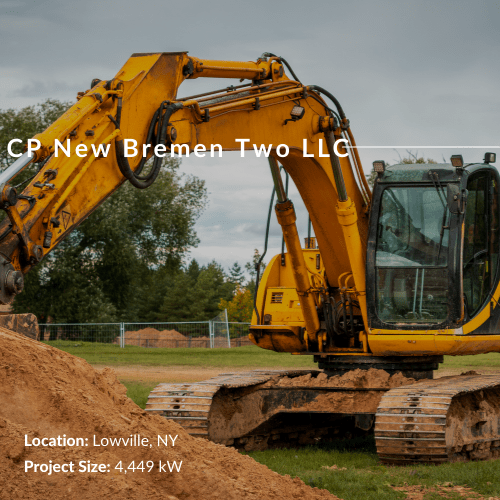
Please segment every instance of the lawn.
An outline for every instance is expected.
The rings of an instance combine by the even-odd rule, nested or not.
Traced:
[[[126,346],[122,348],[113,344],[98,344],[86,342],[60,341],[51,341],[46,343],[84,359],[91,364],[114,365],[125,365],[166,366],[177,365],[203,367],[212,367],[287,368],[317,368],[312,356],[292,355],[288,353],[279,353],[262,349],[256,346],[249,346],[234,348],[148,348],[133,346]]]
[[[500,460],[448,464],[437,466],[418,466],[398,467],[381,465],[376,455],[373,438],[367,438],[321,444],[309,448],[271,450],[247,453],[255,459],[278,473],[297,476],[312,486],[326,489],[345,500],[387,500],[408,498],[422,500],[479,498],[490,499],[500,498]],[[316,367],[310,356],[295,356],[263,350],[253,346],[237,348],[213,349],[194,348],[190,349],[146,348],[127,346],[122,349],[114,345],[54,341],[49,344],[85,359],[92,364],[115,366],[125,365],[214,367],[223,369],[240,368],[312,368]],[[500,370],[500,353],[472,356],[446,357],[441,369],[464,370],[486,368]],[[133,380],[123,380],[129,397],[144,409],[149,393],[157,383]]]
[[[385,466],[379,463],[376,453],[373,439],[365,438],[299,449],[273,450],[249,453],[254,459],[279,473],[299,477],[308,484],[326,489],[345,500],[389,500],[406,498],[404,493],[393,488],[403,488],[408,491],[421,490],[422,496],[409,497],[427,500],[442,498],[478,498],[471,495],[461,496],[469,488],[485,497],[486,499],[500,497],[500,460],[481,462],[458,463],[435,466],[409,466],[405,467]]]
[[[200,348],[148,348],[133,346],[126,346],[122,348],[114,344],[105,344],[56,340],[46,343],[84,359],[91,364],[118,365],[168,366],[175,365],[203,367],[244,367],[255,368],[259,367],[288,368],[317,368],[311,355],[294,355],[265,350],[255,346],[249,346],[234,348],[218,348],[214,349]],[[472,356],[445,356],[445,360],[441,367],[443,369],[464,369],[484,367],[489,368],[500,368],[500,353],[491,353]]]

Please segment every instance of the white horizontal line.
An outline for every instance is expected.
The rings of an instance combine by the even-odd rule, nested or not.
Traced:
[[[500,149],[500,146],[348,146],[344,146],[348,149]]]

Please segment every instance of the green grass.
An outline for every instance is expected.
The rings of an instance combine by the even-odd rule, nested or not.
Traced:
[[[92,364],[117,365],[138,365],[161,366],[178,365],[202,367],[242,367],[311,368],[317,367],[310,355],[291,355],[287,353],[278,353],[262,349],[256,346],[249,346],[234,348],[219,348],[215,349],[199,348],[147,348],[135,346],[127,346],[123,348],[113,344],[104,344],[85,342],[63,341],[59,340],[46,343],[82,358]],[[478,368],[482,367],[495,368],[500,368],[500,352],[487,354],[462,356],[446,356],[441,368]]]
[[[471,367],[478,368],[483,367],[500,368],[500,353],[489,353],[487,354],[461,356],[445,356],[443,365],[440,365],[444,368],[454,368]]]
[[[143,409],[145,409],[147,400],[150,392],[156,387],[157,383],[147,383],[132,381],[128,381],[126,380],[121,382],[124,384],[127,389],[127,397],[131,399],[139,406]]]
[[[458,486],[469,486],[476,492],[488,497],[500,495],[500,461],[459,463],[430,466],[423,465],[402,467],[384,466],[379,463],[372,438],[343,441],[299,449],[270,450],[247,453],[257,461],[266,465],[277,473],[300,477],[307,484],[328,490],[344,500],[389,500],[406,498],[403,493],[395,491],[391,486],[419,485],[430,487],[447,483]],[[329,470],[322,467],[334,465],[347,470]]]
[[[133,365],[165,366],[176,365],[203,367],[267,367],[316,368],[312,356],[293,356],[287,353],[279,353],[262,349],[256,346],[249,346],[234,348],[218,348],[214,349],[200,348],[147,348],[135,346],[126,346],[122,348],[113,344],[99,344],[87,342],[61,341],[51,341],[46,343],[84,359],[91,364],[118,365],[126,366]]]

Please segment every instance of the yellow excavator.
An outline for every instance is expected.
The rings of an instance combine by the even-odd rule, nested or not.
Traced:
[[[183,149],[216,156],[223,150],[249,150],[270,145],[269,161],[277,200],[275,211],[288,250],[270,260],[259,284],[249,337],[256,346],[274,351],[313,356],[320,370],[259,371],[223,375],[197,384],[161,384],[150,394],[147,409],[179,422],[193,435],[246,449],[310,442],[338,433],[374,431],[379,456],[384,463],[429,463],[497,457],[500,451],[500,375],[468,375],[431,379],[443,356],[500,352],[499,219],[499,174],[492,164],[496,155],[487,152],[483,163],[466,165],[460,156],[452,156],[451,163],[387,167],[383,161],[374,164],[377,177],[373,194],[366,180],[348,119],[337,98],[323,87],[302,84],[285,59],[266,52],[254,62],[203,60],[179,52],[133,54],[112,80],[95,80],[66,113],[27,144],[26,152],[0,175],[1,206],[9,216],[0,227],[0,302],[8,305],[23,288],[23,276],[127,180],[140,190],[154,183],[165,155]],[[282,170],[292,178],[308,211],[315,235],[302,249],[296,227],[294,208],[283,187]],[[412,383],[390,389],[367,382],[357,386],[324,383],[357,370],[372,374],[372,368],[407,377]],[[248,82],[187,97],[176,96],[182,82],[198,78],[225,78]],[[36,176],[19,195],[10,181],[33,161],[40,166]]]

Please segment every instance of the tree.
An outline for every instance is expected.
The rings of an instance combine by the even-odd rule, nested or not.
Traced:
[[[11,145],[11,149],[14,154],[18,154],[23,153],[27,140],[45,129],[65,112],[72,104],[68,102],[61,102],[56,100],[48,99],[42,103],[32,106],[25,107],[20,110],[9,109],[5,110],[0,110],[0,170],[4,170],[18,159],[12,156],[8,153],[8,143],[13,139],[18,139],[22,142],[16,142]],[[17,188],[18,192],[22,192],[22,187],[26,181],[35,175],[38,170],[39,164],[31,164],[16,176],[13,185]],[[0,223],[6,216],[5,211],[0,211]]]
[[[196,275],[193,270],[199,265],[191,263],[188,268],[178,272],[165,294],[164,300],[159,312],[158,320],[171,322],[182,321],[206,321],[216,316],[219,312],[219,304],[222,299],[229,301],[232,297],[235,286],[226,275],[220,265],[213,261],[206,266],[201,267]]]
[[[190,263],[187,269],[187,274],[196,282],[200,273],[200,267],[196,259],[193,259]]]
[[[219,304],[219,309],[222,310],[227,309],[228,319],[229,322],[250,322],[251,320],[253,309],[253,296],[250,289],[247,288],[237,287],[231,300],[229,301],[222,298]]]
[[[373,190],[375,183],[375,181],[378,176],[378,175],[372,167],[372,170],[369,175],[367,179],[367,181],[371,189]]]
[[[93,322],[113,319],[138,320],[150,317],[152,308],[159,308],[165,296],[161,294],[169,285],[190,248],[199,244],[193,225],[206,204],[206,190],[202,179],[179,174],[179,161],[171,159],[166,161],[155,183],[146,190],[138,190],[127,182],[115,192],[38,265],[26,277],[26,292],[17,296],[13,305],[14,312],[33,312],[39,316],[52,316],[57,322]],[[23,109],[16,113],[12,109],[0,113],[2,149],[0,160],[7,165],[5,131],[5,123],[14,123],[18,131],[32,136],[44,129],[67,104],[47,100],[43,105]],[[24,120],[33,120],[35,123],[24,124]]]
[[[14,143],[12,146],[12,151],[17,154],[22,153],[26,142],[30,138],[44,130],[65,112],[73,104],[69,102],[61,102],[57,100],[48,99],[42,103],[17,110],[12,109],[0,110],[0,168],[4,169],[11,165],[16,159],[8,154],[7,145],[13,139],[20,139],[23,143]]]
[[[245,268],[250,276],[250,281],[249,279],[245,287],[249,289],[252,296],[253,297],[255,291],[257,274],[257,267],[259,267],[259,283],[265,269],[267,265],[263,260],[261,262],[261,256],[258,250],[259,249],[255,249],[252,261],[245,264]]]
[[[101,282],[92,268],[92,263],[79,252],[77,247],[73,248],[68,247],[60,256],[55,267],[50,269],[40,265],[35,267],[38,272],[33,275],[29,274],[26,287],[28,291],[34,286],[34,290],[39,293],[32,297],[28,294],[21,294],[16,297],[13,308],[14,313],[31,311],[39,316],[50,316],[62,323],[111,322],[116,320],[116,308],[106,295]]]
[[[193,299],[193,291],[197,281],[191,277],[186,271],[179,270],[170,282],[165,292],[162,303],[154,316],[154,321],[168,322],[189,321],[193,321],[193,316],[196,306]]]
[[[399,163],[402,164],[436,164],[437,162],[432,159],[426,158],[422,156],[418,158],[418,150],[414,153],[410,150],[406,150],[407,156],[405,157],[401,157],[400,152],[396,151],[399,157]]]
[[[219,304],[221,299],[229,300],[232,296],[235,287],[225,274],[221,266],[213,261],[206,266],[202,268],[193,291],[193,301],[195,306],[193,312],[193,320],[207,320],[212,318],[219,314]]]
[[[242,269],[239,264],[235,262],[229,271],[229,280],[237,286],[242,286],[245,280],[245,277]]]

